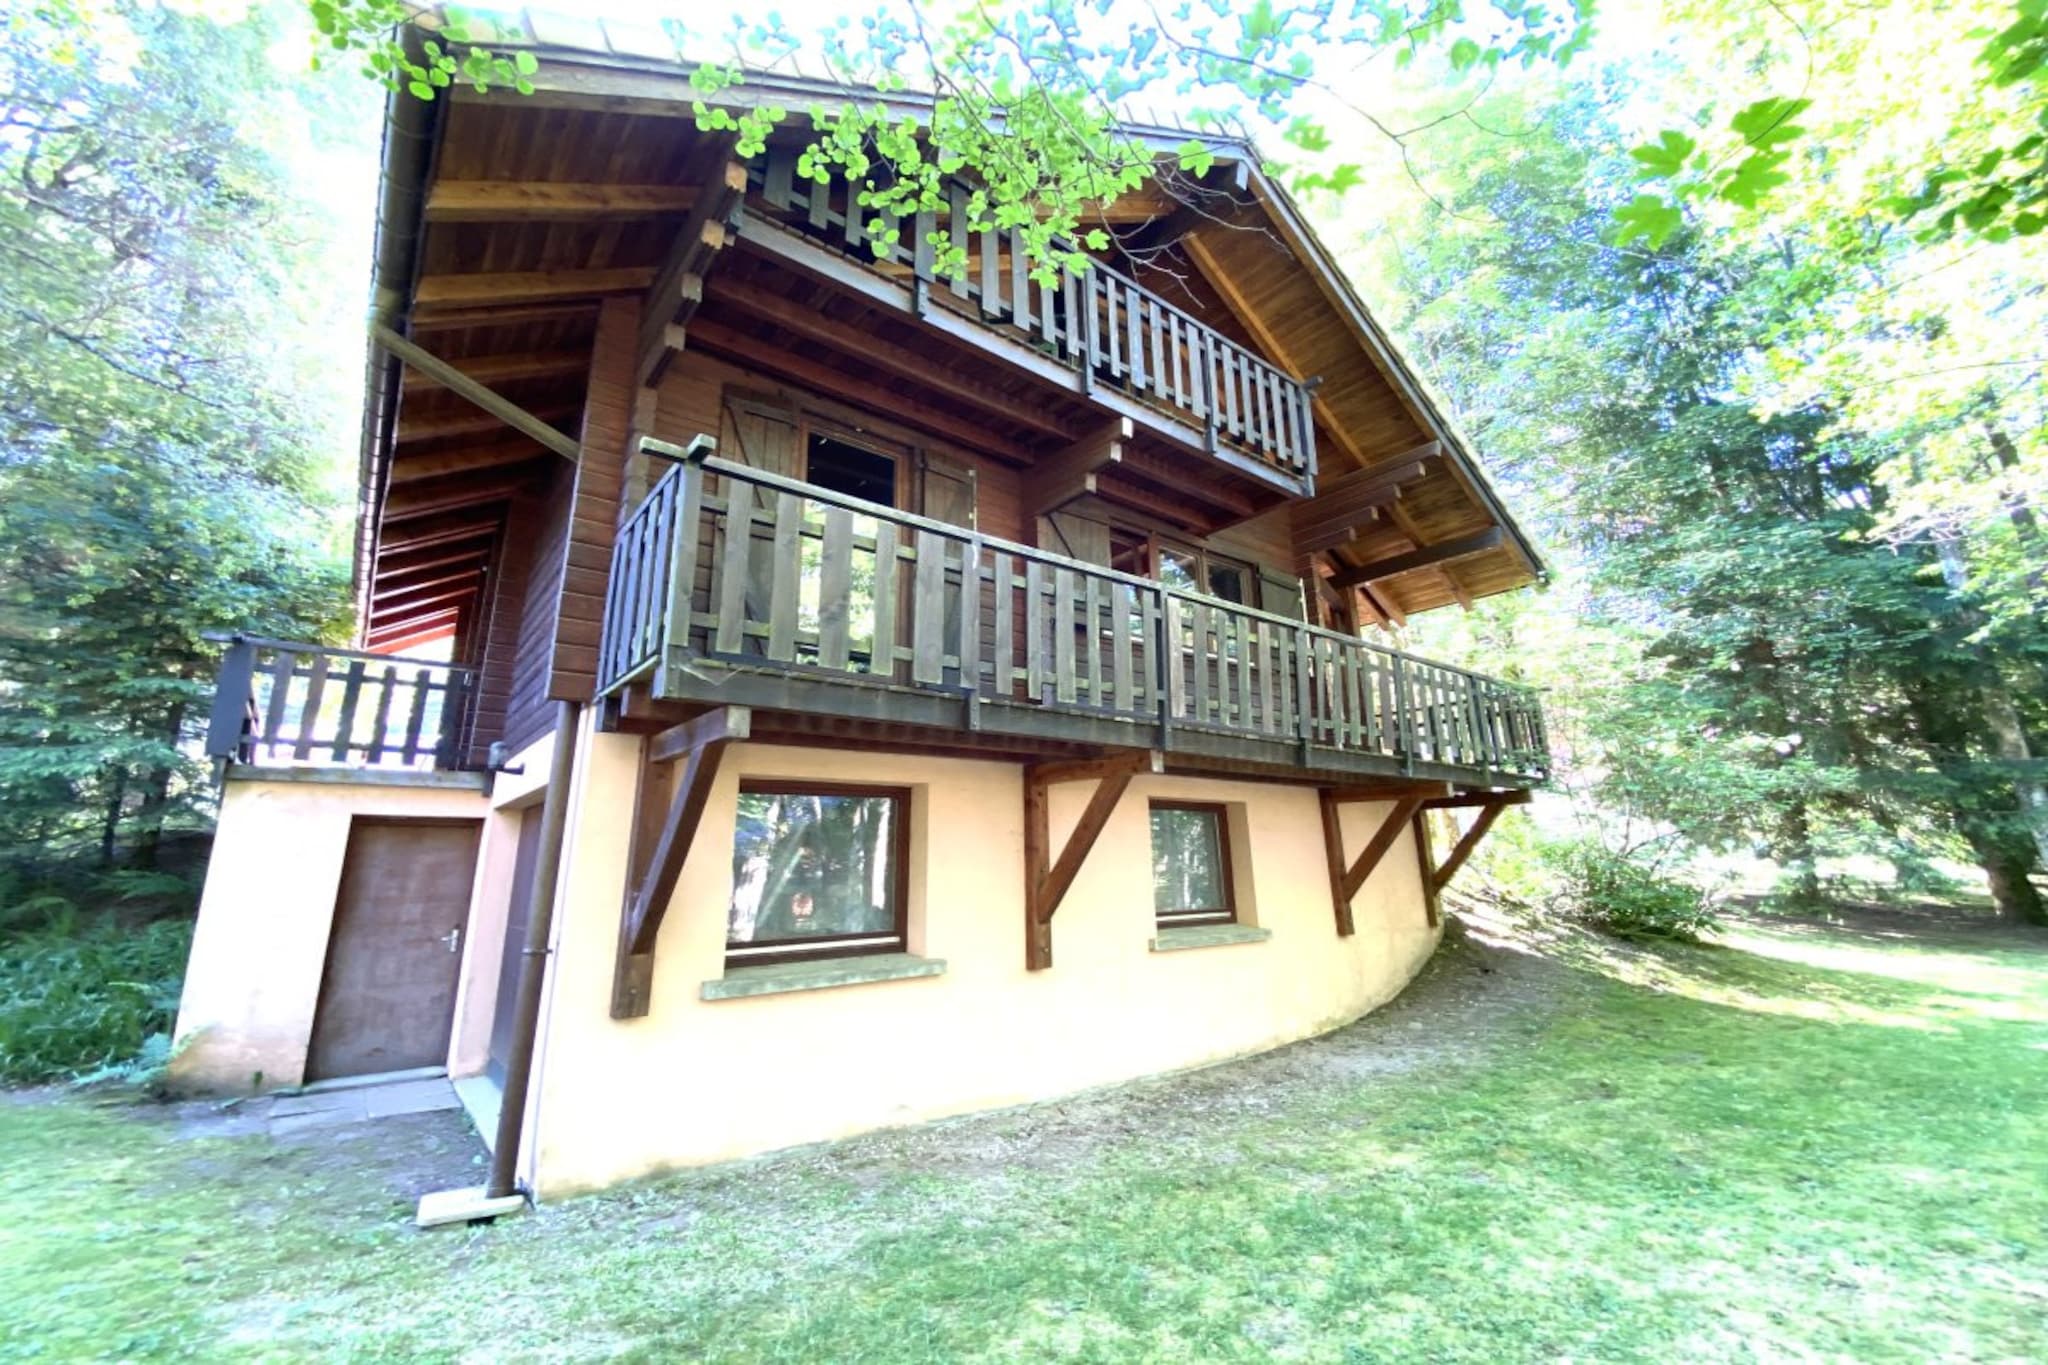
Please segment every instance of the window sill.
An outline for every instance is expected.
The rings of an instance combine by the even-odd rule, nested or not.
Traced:
[[[1171,928],[1158,931],[1150,946],[1152,952],[1170,952],[1233,944],[1261,942],[1273,937],[1270,929],[1240,924],[1220,924]]]
[[[923,958],[901,952],[733,968],[722,977],[701,983],[701,999],[713,1001],[819,990],[876,982],[943,975],[946,965],[944,960]]]

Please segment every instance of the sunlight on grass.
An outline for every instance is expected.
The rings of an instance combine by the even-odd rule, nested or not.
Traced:
[[[2010,939],[1933,943],[1745,924],[1722,947],[1646,952],[1533,926],[1487,922],[1440,969],[1455,990],[1404,1003],[1377,1021],[1273,1058],[1091,1099],[686,1174],[560,1205],[494,1228],[418,1236],[403,1227],[403,1201],[363,1172],[383,1134],[366,1128],[352,1157],[257,1137],[177,1142],[145,1114],[62,1103],[14,1104],[0,1123],[0,1274],[12,1291],[0,1351],[58,1358],[496,1357],[755,1360],[1656,1360],[2044,1358],[2048,1283],[2048,1074],[2040,1031],[2048,953]]]

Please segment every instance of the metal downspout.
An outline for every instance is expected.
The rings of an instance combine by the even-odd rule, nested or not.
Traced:
[[[573,763],[584,705],[571,701],[558,701],[556,730],[542,814],[543,823],[527,914],[511,1040],[486,1191],[487,1198],[500,1198],[517,1193],[517,1169],[547,970],[557,885],[564,846]]]

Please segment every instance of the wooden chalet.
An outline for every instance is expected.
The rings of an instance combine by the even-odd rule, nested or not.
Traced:
[[[1543,717],[1527,690],[1390,649],[1381,627],[1532,583],[1542,567],[1466,450],[1289,199],[1245,146],[1218,140],[1208,175],[1171,173],[1099,211],[1114,240],[1087,271],[1035,281],[1013,234],[969,229],[965,186],[878,251],[845,186],[798,177],[800,118],[751,158],[691,117],[690,65],[659,32],[529,13],[505,32],[540,58],[536,92],[393,99],[386,131],[357,541],[358,649],[241,638],[228,648],[211,741],[228,783],[180,1026],[187,1083],[229,1089],[444,1067],[496,1141],[493,1194],[585,1188],[636,1173],[1074,1089],[1269,1046],[1350,1019],[1397,990],[1436,942],[1436,895],[1497,814],[1545,776]],[[719,98],[786,106],[880,95],[759,72]],[[1430,845],[1432,811],[1471,816],[1440,858]],[[1186,132],[1131,128],[1170,167]],[[933,237],[965,249],[964,273],[939,272]]]

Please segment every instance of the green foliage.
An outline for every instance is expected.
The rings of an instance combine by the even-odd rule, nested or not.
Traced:
[[[1624,938],[1661,938],[1691,941],[1721,925],[1711,897],[1698,886],[1667,874],[1640,857],[1614,850],[1595,839],[1575,838],[1540,844],[1539,849],[1551,885],[1544,901],[1547,909]]]
[[[333,506],[310,412],[297,386],[312,333],[295,312],[304,297],[295,247],[311,230],[270,147],[277,90],[260,24],[220,25],[152,7],[119,5],[88,35],[30,21],[16,28],[0,64],[9,91],[10,127],[0,153],[0,523],[0,807],[0,851],[32,848],[51,860],[92,849],[103,862],[130,855],[148,867],[165,833],[203,827],[212,797],[188,742],[202,721],[216,654],[205,633],[240,628],[287,635],[332,634],[345,619],[345,583],[319,517]]]
[[[82,925],[64,926],[23,934],[0,944],[0,1084],[31,1084],[76,1077],[145,1081],[168,1061],[169,1040],[190,941],[191,923],[173,918],[134,927],[104,915]]]

